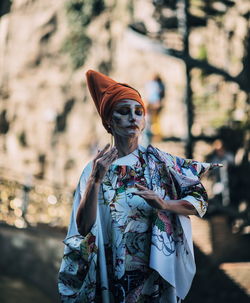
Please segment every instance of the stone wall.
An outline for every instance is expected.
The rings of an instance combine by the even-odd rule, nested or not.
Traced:
[[[162,137],[173,137],[186,138],[186,114],[184,102],[185,74],[185,66],[181,60],[154,51],[146,47],[145,43],[128,30],[128,24],[134,21],[144,21],[151,32],[157,30],[157,24],[153,17],[152,0],[120,1],[108,0],[104,1],[105,7],[101,14],[92,18],[91,23],[83,29],[91,40],[91,45],[87,53],[87,58],[82,67],[73,70],[67,53],[63,52],[63,46],[71,27],[67,18],[65,6],[68,1],[30,0],[3,0],[0,9],[0,152],[0,166],[2,174],[12,173],[22,182],[31,176],[52,182],[75,187],[82,169],[87,161],[92,158],[98,146],[102,146],[111,139],[105,132],[88,93],[84,73],[90,68],[108,73],[118,81],[129,83],[140,91],[145,96],[145,83],[156,73],[160,73],[167,87],[161,119]],[[190,37],[190,50],[193,57],[198,57],[201,47],[206,47],[209,61],[224,68],[230,66],[233,74],[240,71],[243,52],[241,43],[248,26],[241,15],[249,10],[248,1],[241,0],[228,15],[225,25],[230,30],[236,31],[234,37],[226,43],[227,36],[216,22],[211,21],[205,29],[193,31]],[[195,99],[202,103],[197,104],[196,119],[192,130],[196,136],[205,131],[209,135],[215,132],[210,123],[217,119],[216,112],[222,117],[233,104],[244,115],[246,97],[244,93],[238,93],[236,85],[224,83],[220,77],[208,77],[204,83],[199,72],[194,69],[192,86],[195,91]],[[200,160],[211,151],[211,145],[200,143],[194,154]],[[183,155],[183,147],[180,143],[178,148],[170,146],[163,146],[168,151]],[[213,48],[218,38],[225,47]],[[230,55],[226,61],[220,60],[228,49]],[[214,100],[217,110],[205,106]],[[175,39],[171,31],[168,38],[170,42]],[[213,99],[205,99],[210,95]],[[223,113],[218,111],[218,106]],[[234,21],[229,23],[230,18]]]
[[[85,164],[94,154],[98,146],[103,146],[111,138],[105,133],[86,88],[85,71],[90,68],[106,72],[119,81],[129,83],[137,88],[144,96],[144,85],[156,72],[160,73],[167,84],[166,107],[163,112],[162,127],[163,135],[184,136],[185,132],[185,110],[182,99],[184,83],[183,72],[184,66],[180,61],[149,51],[142,51],[128,33],[127,26],[131,19],[127,1],[106,1],[106,7],[102,14],[93,19],[86,31],[92,42],[87,59],[83,67],[72,71],[69,55],[62,51],[64,41],[69,31],[69,26],[65,11],[65,1],[45,1],[13,0],[9,12],[0,17],[0,39],[1,43],[0,56],[0,165],[2,174],[6,175],[11,174],[22,182],[31,176],[46,180],[52,183],[74,187]],[[141,19],[150,14],[152,5],[150,1],[137,1],[134,10],[135,17]]]

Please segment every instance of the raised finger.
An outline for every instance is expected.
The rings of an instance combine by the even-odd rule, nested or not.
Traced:
[[[110,165],[114,160],[118,158],[118,152],[115,151],[113,152],[105,157],[106,158],[102,158],[102,162],[105,164]]]
[[[118,152],[116,148],[117,147],[114,147],[112,148],[108,151],[103,154],[102,159],[103,160],[104,160],[108,159],[114,155],[118,154]]]
[[[95,158],[96,159],[100,158],[110,146],[109,142],[108,144],[106,144],[104,148],[102,150],[98,150],[98,152]]]
[[[96,160],[97,163],[102,166],[107,167],[107,166],[111,165],[111,164],[118,156],[118,152],[114,152],[114,151],[111,153],[105,154],[104,156]]]
[[[148,192],[144,191],[135,191],[137,192],[133,192],[133,194],[141,196],[148,194]]]
[[[114,149],[115,150],[111,150],[102,157],[102,160],[105,161],[110,161],[110,159],[118,157],[118,151]]]
[[[135,186],[140,190],[148,190],[148,188],[136,183]]]

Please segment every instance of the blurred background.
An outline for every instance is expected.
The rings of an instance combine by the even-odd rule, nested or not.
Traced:
[[[213,161],[223,163],[224,167],[209,174],[204,180],[209,196],[210,207],[204,219],[192,218],[197,267],[197,273],[191,290],[184,303],[217,303],[249,302],[250,286],[250,173],[249,156],[250,134],[249,108],[250,92],[250,0],[245,0],[71,0],[1,0],[0,7],[0,303],[59,303],[56,281],[63,250],[62,240],[65,236],[70,216],[73,194],[83,168],[99,148],[111,140],[105,132],[86,87],[85,72],[89,69],[98,70],[121,82],[126,82],[138,89],[148,106],[148,117],[147,126],[142,138],[142,144],[152,144],[173,154],[202,161]]]

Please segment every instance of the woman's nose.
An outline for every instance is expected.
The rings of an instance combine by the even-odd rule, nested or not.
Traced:
[[[135,114],[132,110],[129,115],[129,121],[135,121],[136,119],[135,118]]]

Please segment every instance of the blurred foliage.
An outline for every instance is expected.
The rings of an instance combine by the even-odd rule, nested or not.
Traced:
[[[71,0],[66,2],[66,6],[65,7],[68,20],[69,28],[70,28],[69,33],[65,39],[62,49],[70,55],[73,69],[77,69],[83,65],[87,57],[89,49],[91,45],[91,38],[87,34],[87,27],[95,17],[99,15],[104,9],[104,0]]]
[[[246,226],[250,227],[250,201],[249,184],[250,127],[249,123],[250,79],[250,29],[249,25],[250,15],[249,1],[245,1],[244,5],[236,1],[224,0],[151,0],[154,7],[152,15],[158,24],[157,32],[150,32],[147,28],[147,20],[140,20],[140,29],[137,25],[135,30],[139,33],[158,40],[166,50],[167,54],[182,60],[186,67],[187,92],[185,102],[188,109],[188,128],[190,128],[189,146],[195,145],[196,140],[206,140],[210,143],[217,139],[222,141],[226,152],[231,153],[235,163],[232,168],[228,170],[231,201],[228,207],[222,207],[222,212],[232,218],[233,231],[242,231]],[[218,200],[218,204],[212,203],[219,211],[222,202]],[[186,148],[186,154],[192,154],[192,148]],[[139,24],[139,20],[135,20],[133,25]],[[240,210],[246,204],[244,212]],[[178,39],[179,44],[172,43]]]
[[[207,1],[199,0],[189,0],[191,1],[187,1],[191,8],[196,10],[197,14],[209,17],[215,18],[219,16],[224,13],[227,9],[234,6],[235,5],[235,1],[223,0],[205,0]],[[166,7],[172,10],[176,10],[176,9],[178,5],[177,0],[154,0],[152,1],[154,5],[154,6],[159,8]]]
[[[88,25],[94,17],[98,16],[103,10],[104,8],[104,4],[103,0],[72,0],[66,2],[66,11],[68,16],[69,22],[73,24],[72,25],[80,27],[84,27]]]
[[[71,58],[72,65],[73,69],[77,69],[83,65],[87,57],[89,49],[91,45],[91,40],[82,29],[82,31],[76,31],[75,29],[71,31],[71,32],[66,38],[63,47],[63,51],[68,52]]]
[[[208,56],[207,51],[207,49],[205,45],[201,45],[199,49],[198,58],[201,60],[207,60]]]
[[[188,26],[195,27],[206,26],[207,20],[211,18],[215,20],[219,23],[223,21],[222,18],[223,14],[227,11],[227,9],[235,5],[235,1],[219,0],[208,0],[204,1],[200,0],[183,1],[169,0],[152,0],[155,7],[155,17],[162,27],[170,29],[177,29],[179,25],[178,10],[180,4],[185,2],[185,5],[188,5],[190,8],[190,14],[188,22]]]
[[[244,113],[241,118],[242,122],[247,121],[247,109],[249,89],[250,70],[249,66],[250,58],[250,33],[248,24],[250,14],[249,7],[245,6],[240,13],[236,1],[224,0],[209,0],[205,1],[199,0],[152,0],[154,7],[153,16],[158,23],[159,27],[156,38],[176,57],[183,60],[188,68],[192,71],[196,68],[196,72],[191,74],[192,80],[190,86],[191,96],[194,107],[192,114],[191,121],[197,123],[195,119],[195,113],[206,114],[206,121],[212,128],[216,129],[224,125],[228,125],[235,119],[234,115],[240,111]],[[174,33],[182,43],[182,48],[178,49],[167,40],[163,40],[170,32]],[[195,49],[190,43],[189,37],[194,31],[197,37],[200,31],[200,44],[197,43],[195,52],[192,51]],[[235,24],[230,25],[228,16],[237,16],[241,24],[241,31]],[[244,51],[236,51],[235,46],[235,42],[240,43],[244,46]],[[215,61],[218,65],[219,60],[213,59],[218,55],[221,60],[220,66],[213,65]],[[239,95],[241,89],[245,93],[244,102]],[[147,24],[141,23],[145,27],[144,34],[147,35]],[[211,29],[216,35],[211,37]],[[234,75],[230,75],[230,70],[234,70]],[[222,49],[219,40],[224,42]],[[214,78],[213,74],[223,76]],[[233,87],[230,82],[237,83]],[[211,43],[215,43],[212,48]],[[235,70],[239,73],[235,75]],[[212,23],[212,27],[208,26]],[[187,49],[189,53],[185,53]],[[242,29],[245,25],[245,30]]]

